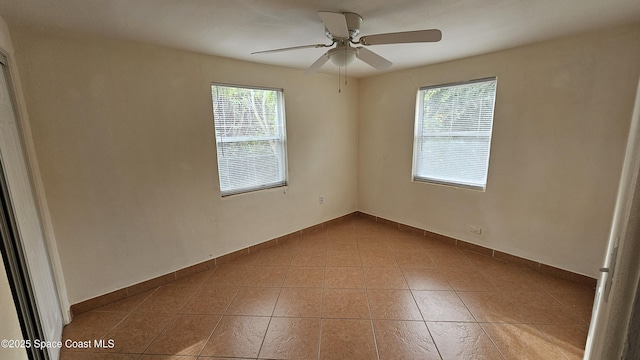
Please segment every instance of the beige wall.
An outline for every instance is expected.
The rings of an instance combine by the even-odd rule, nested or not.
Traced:
[[[609,231],[640,68],[640,27],[630,27],[565,38],[481,56],[362,79],[360,83],[359,162],[359,210],[561,268],[595,277],[602,261]],[[488,77],[498,76],[494,126],[487,189],[483,192],[412,182],[411,178],[413,131],[416,92],[418,87]],[[482,226],[483,234],[477,237],[468,231],[468,224]]]
[[[357,117],[358,81],[354,80],[339,95],[337,77],[324,75],[304,76],[302,71],[248,63],[129,42],[15,29],[12,34],[17,57],[23,69],[22,80],[41,172],[67,284],[70,303],[75,303],[355,211],[357,204]],[[286,193],[280,188],[221,199],[219,191],[210,91],[210,82],[218,82],[283,88],[285,93],[288,145],[289,183]],[[325,204],[319,205],[318,195],[325,195]]]

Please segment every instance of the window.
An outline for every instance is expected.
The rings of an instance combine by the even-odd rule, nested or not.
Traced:
[[[496,78],[489,78],[460,83],[426,87],[419,89],[417,98],[414,143],[413,176],[414,181],[421,181],[482,190],[486,188],[496,88]]]
[[[213,84],[212,89],[214,124],[217,150],[219,177],[222,196],[230,195],[286,185],[286,152],[283,90],[274,89],[254,88]]]

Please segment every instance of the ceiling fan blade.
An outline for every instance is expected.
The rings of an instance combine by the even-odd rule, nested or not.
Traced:
[[[436,29],[432,29],[430,30],[423,30],[403,32],[389,33],[363,36],[359,39],[359,43],[363,45],[372,45],[386,44],[407,43],[430,42],[437,42],[441,40],[442,34],[440,30]]]
[[[349,37],[349,31],[345,15],[342,13],[319,11],[318,14],[326,28],[334,37],[348,39]]]
[[[318,71],[322,65],[324,65],[329,59],[329,58],[326,52],[319,58],[306,70],[304,74],[306,75],[314,73]]]
[[[357,47],[358,51],[356,55],[357,58],[363,61],[378,70],[383,70],[388,68],[392,66],[392,63],[379,55],[367,49],[362,47]]]
[[[262,51],[253,52],[250,54],[255,55],[253,54],[270,53],[281,52],[286,51],[303,49],[308,48],[313,48],[328,47],[332,45],[320,44],[313,44],[311,45],[307,45],[291,47],[275,49]]]

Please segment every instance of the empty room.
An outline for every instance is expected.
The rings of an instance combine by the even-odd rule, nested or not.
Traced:
[[[498,1],[377,1],[25,0],[0,0],[0,191],[3,270],[0,274],[0,359],[126,360],[267,359],[637,359],[640,355],[637,333],[640,328],[640,190],[636,189],[640,164],[640,5],[636,0]]]

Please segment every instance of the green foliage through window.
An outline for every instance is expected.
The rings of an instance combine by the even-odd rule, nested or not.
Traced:
[[[283,90],[241,87],[213,84],[212,93],[219,176],[222,196],[286,185],[286,161]]]
[[[421,88],[418,93],[415,129],[413,175],[415,180],[481,189],[486,187],[496,88],[497,82],[495,78],[471,81],[464,83]]]

